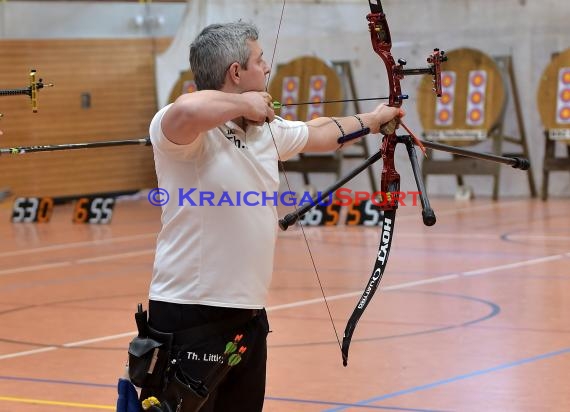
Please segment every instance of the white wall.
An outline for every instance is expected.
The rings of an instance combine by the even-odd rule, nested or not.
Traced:
[[[427,53],[435,47],[447,50],[464,47],[479,49],[490,55],[511,55],[514,63],[536,182],[540,188],[544,139],[536,104],[536,93],[540,76],[550,59],[551,53],[570,48],[570,0],[385,0],[383,4],[395,45],[393,51],[395,56],[407,59],[409,67],[423,65]],[[185,9],[185,4],[90,3],[60,2],[7,2],[0,4],[0,37],[8,38],[168,36],[176,34]],[[302,55],[311,54],[326,60],[351,60],[359,96],[385,95],[387,84],[384,67],[371,49],[365,17],[369,4],[365,1],[302,2],[289,0],[286,5],[274,63],[283,63]],[[241,18],[253,21],[261,28],[261,42],[269,59],[272,54],[282,6],[282,0],[208,0],[200,20],[201,24],[217,21],[229,21]],[[528,190],[525,176],[520,172],[504,166],[501,182],[501,196],[527,196]],[[421,131],[414,99],[419,78],[409,77],[402,84],[411,99],[405,103],[408,111],[407,123],[414,130]],[[551,175],[550,194],[570,196],[570,173],[558,172]],[[453,195],[456,181],[450,177],[431,177],[428,186],[429,193]],[[403,149],[398,155],[398,168],[402,176],[402,187],[411,189],[414,183]],[[490,195],[492,186],[490,177],[467,177],[467,183],[473,186],[477,195]],[[134,16],[144,14],[164,17],[164,24],[145,29],[134,26]],[[179,36],[177,40],[182,56],[175,65],[177,70],[185,70],[187,49],[191,40]],[[506,132],[518,136],[514,116],[510,115],[507,119]],[[187,16],[184,25],[192,24],[196,16]],[[186,27],[178,33],[196,32]],[[372,103],[361,105],[366,109],[372,108]],[[359,184],[366,185],[366,178],[361,178]],[[159,89],[171,86],[159,83]]]
[[[77,38],[110,38],[158,36],[174,36],[187,4],[182,3],[152,3],[148,4],[128,2],[68,1],[6,1],[0,3],[0,38],[18,39]]]

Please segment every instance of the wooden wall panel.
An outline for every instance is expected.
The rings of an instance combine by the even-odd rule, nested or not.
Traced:
[[[26,96],[0,97],[0,113],[4,114],[0,126],[4,133],[0,138],[0,147],[60,144],[148,137],[148,125],[156,109],[154,59],[155,49],[164,47],[171,39],[77,39],[71,40],[0,40],[0,88],[6,89],[27,87],[30,68],[36,70],[45,83],[54,83],[55,87],[42,89],[39,93],[39,111],[32,113],[30,99]],[[127,146],[123,147],[26,154],[15,156],[1,156],[0,161],[0,187],[8,187],[15,196],[65,196],[113,191],[126,191],[152,187],[156,184],[151,147]],[[92,106],[87,109],[81,107],[81,93],[90,93]]]

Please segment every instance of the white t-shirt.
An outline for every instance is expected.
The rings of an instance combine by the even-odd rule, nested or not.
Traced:
[[[149,295],[149,299],[168,302],[254,309],[264,307],[273,269],[274,248],[277,236],[277,214],[273,195],[279,189],[278,150],[281,160],[287,160],[300,152],[308,140],[308,129],[304,122],[294,122],[277,119],[269,125],[247,127],[247,134],[232,121],[203,133],[191,145],[177,145],[168,140],[162,132],[161,120],[169,105],[155,115],[149,127],[159,188],[165,189],[170,196],[169,202],[162,206],[162,228],[158,236],[154,266]]]

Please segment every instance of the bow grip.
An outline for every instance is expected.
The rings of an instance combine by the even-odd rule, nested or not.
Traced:
[[[395,133],[397,128],[399,124],[399,118],[396,117],[384,124],[380,126],[380,132],[384,135],[391,135]]]

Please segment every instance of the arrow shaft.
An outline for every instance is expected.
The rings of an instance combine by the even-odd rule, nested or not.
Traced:
[[[277,101],[273,102],[273,108],[278,109],[284,107],[299,106],[306,105],[329,104],[333,103],[356,102],[365,101],[386,100],[390,99],[387,97],[375,97],[371,98],[346,99],[333,100],[329,100],[306,102],[300,102],[285,104],[278,102]]]

